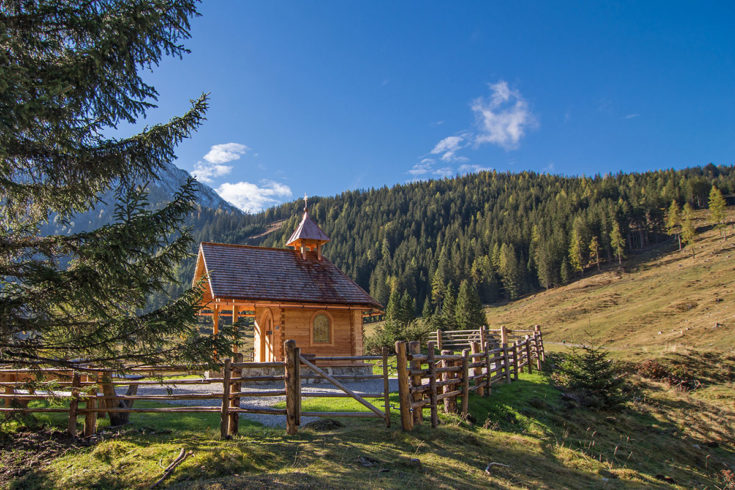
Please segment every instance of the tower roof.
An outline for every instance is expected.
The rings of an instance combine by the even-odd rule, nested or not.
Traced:
[[[322,244],[331,240],[309,216],[307,211],[305,210],[300,224],[288,240],[286,244],[288,246],[297,245],[299,241],[315,241]]]

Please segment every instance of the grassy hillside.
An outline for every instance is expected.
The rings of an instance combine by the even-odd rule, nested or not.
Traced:
[[[195,453],[177,469],[166,483],[175,488],[203,488],[222,489],[276,487],[293,488],[578,488],[700,487],[724,489],[734,454],[735,415],[662,385],[647,387],[636,381],[643,392],[621,413],[590,412],[566,404],[544,374],[523,374],[517,383],[497,386],[490,398],[471,397],[470,405],[474,423],[463,422],[452,416],[442,416],[442,426],[432,430],[427,422],[409,434],[399,430],[397,416],[388,430],[377,420],[346,422],[344,426],[324,430],[304,428],[295,436],[287,437],[282,429],[267,429],[243,423],[240,435],[229,441],[219,440],[217,415],[162,415],[134,417],[132,426],[105,432],[93,445],[80,441],[70,444],[61,436],[39,436],[25,431],[0,445],[0,485],[12,488],[148,488],[182,447]],[[63,427],[63,417],[44,417],[45,422]],[[3,424],[3,438],[18,427]]]
[[[587,272],[588,276],[569,285],[529,296],[501,306],[488,308],[486,312],[491,325],[521,326],[536,323],[542,325],[546,341],[550,342],[581,343],[592,342],[603,345],[621,357],[632,358],[691,350],[729,352],[735,348],[735,235],[735,209],[730,207],[728,232],[731,236],[725,243],[707,223],[705,210],[697,213],[698,236],[695,245],[695,258],[688,249],[679,252],[675,243],[670,242],[631,257],[620,266],[611,266],[600,272]]]
[[[402,433],[395,411],[392,428],[386,430],[378,420],[350,421],[325,431],[303,427],[297,436],[286,436],[283,430],[242,423],[240,435],[229,441],[219,441],[217,415],[133,415],[129,427],[105,431],[98,441],[72,441],[48,428],[64,429],[65,417],[52,415],[0,423],[0,487],[18,488],[148,488],[182,447],[195,453],[166,480],[173,488],[347,488],[482,488],[733,488],[735,481],[735,307],[735,236],[724,244],[708,226],[701,212],[695,258],[666,244],[631,258],[622,265],[591,274],[577,282],[486,310],[492,325],[518,326],[536,323],[543,325],[548,352],[576,343],[597,341],[628,362],[632,397],[621,412],[599,412],[582,409],[566,401],[545,373],[523,374],[519,382],[497,386],[490,398],[470,397],[471,422],[443,415],[441,427],[432,431],[426,423],[413,433]],[[645,359],[661,359],[672,371],[696,381],[696,390],[640,377],[636,363]],[[314,410],[362,409],[339,399],[333,406],[319,399],[309,406]],[[729,209],[730,222],[735,222],[735,209]]]

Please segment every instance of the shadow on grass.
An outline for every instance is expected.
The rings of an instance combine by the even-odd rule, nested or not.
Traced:
[[[471,398],[471,409],[479,424],[487,419],[487,425],[494,430],[532,436],[537,439],[546,460],[553,462],[559,467],[571,466],[587,470],[611,481],[620,478],[651,486],[668,486],[660,478],[667,477],[684,486],[710,486],[716,483],[717,473],[735,454],[735,413],[722,411],[697,401],[680,398],[670,390],[659,390],[655,400],[627,404],[625,409],[615,412],[598,411],[572,407],[561,400],[559,392],[552,386],[547,378],[534,374],[511,384],[498,386],[490,398]]]
[[[442,424],[433,430],[427,420],[410,433],[402,432],[395,411],[392,428],[386,429],[379,420],[346,421],[344,427],[327,432],[302,429],[296,436],[286,436],[282,429],[259,428],[241,420],[241,434],[230,441],[218,440],[218,414],[196,415],[196,422],[176,415],[176,420],[155,417],[134,420],[130,430],[90,448],[74,449],[44,469],[14,480],[10,488],[124,488],[147,487],[160,476],[182,447],[195,453],[174,472],[166,483],[179,488],[345,487],[434,488],[541,486],[598,488],[608,486],[666,486],[656,475],[664,475],[685,486],[713,486],[705,469],[726,460],[732,453],[724,446],[711,453],[680,419],[678,415],[703,409],[691,401],[668,399],[633,403],[619,413],[606,413],[568,407],[544,374],[534,373],[510,384],[494,385],[492,394],[487,398],[471,395],[470,410],[477,423],[472,426],[451,415],[442,415]],[[490,462],[501,464],[492,466],[488,475],[484,470]],[[150,426],[159,432],[145,432]],[[481,427],[486,421],[490,430]]]

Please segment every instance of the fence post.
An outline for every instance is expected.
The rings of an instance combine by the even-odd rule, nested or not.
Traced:
[[[485,387],[484,391],[483,396],[488,397],[491,393],[491,388],[492,378],[491,374],[492,365],[491,358],[490,349],[486,349],[484,353],[485,353],[484,360],[486,366]]]
[[[96,432],[97,420],[97,411],[88,411],[91,409],[95,409],[97,406],[97,389],[96,385],[91,385],[86,399],[86,406],[87,410],[85,418],[84,429],[84,437],[90,437]]]
[[[427,354],[428,370],[430,393],[430,401],[431,423],[432,427],[438,426],[439,422],[437,408],[437,397],[436,374],[436,364],[434,351],[435,347],[434,342],[427,342]]]
[[[443,345],[442,333],[441,329],[437,329],[436,332],[436,337],[437,347],[441,352]]]
[[[508,342],[508,334],[506,326],[502,325],[500,329],[501,340],[500,341],[501,345],[503,344],[507,344]]]
[[[77,437],[77,414],[79,399],[80,376],[78,372],[74,372],[72,379],[71,400],[69,410],[68,431],[72,437]]]
[[[389,351],[387,347],[382,347],[382,365],[383,371],[384,393],[384,405],[385,421],[386,427],[390,427],[391,422],[390,419],[390,400],[389,396],[390,392],[389,381],[388,358]]]
[[[527,334],[525,337],[525,347],[527,362],[527,370],[529,374],[532,373],[532,355],[530,342],[530,338]]]
[[[520,351],[518,347],[518,341],[513,342],[513,363],[514,379],[517,380],[519,379],[519,361]]]
[[[480,329],[480,344],[482,351],[484,351],[488,350],[487,341],[487,328],[484,324]]]
[[[536,367],[538,371],[541,371],[542,366],[541,365],[541,358],[539,345],[538,338],[538,334],[534,332],[533,336],[534,344],[534,352],[536,359]]]
[[[284,344],[284,350],[286,354],[285,375],[286,392],[287,430],[287,434],[292,435],[296,434],[298,429],[300,414],[300,349],[296,347],[295,340],[287,340]]]
[[[451,413],[451,401],[449,397],[443,399],[444,411],[446,413]],[[450,378],[450,372],[443,372],[440,377],[442,381],[448,381]],[[450,385],[446,384],[441,388],[442,393],[448,393],[451,389]],[[449,361],[445,360],[441,360],[441,367],[444,368],[449,367],[450,365]],[[440,355],[451,355],[453,351],[447,350],[442,350]]]
[[[119,400],[116,398],[117,394],[115,388],[112,382],[112,371],[107,370],[102,372],[101,382],[100,385],[101,391],[105,399],[100,401],[101,405],[109,409],[119,408]],[[107,415],[110,421],[110,426],[122,425],[128,420],[123,413],[108,411]],[[103,417],[106,412],[102,412]]]
[[[411,399],[409,389],[409,381],[406,345],[406,341],[396,341],[395,346],[397,361],[398,386],[401,418],[402,429],[409,432],[413,427],[413,422],[411,412]]]
[[[421,425],[423,418],[423,407],[413,409],[413,425]],[[408,349],[410,354],[420,354],[420,343],[417,341],[412,341],[408,343]],[[421,388],[422,383],[420,374],[412,375],[410,376],[411,384],[411,388]],[[412,389],[412,404],[416,402],[421,401],[422,395],[420,391]],[[419,371],[421,368],[421,361],[411,360],[409,363],[409,369]]]
[[[227,358],[224,363],[223,374],[223,391],[221,407],[221,422],[220,426],[221,432],[221,438],[225,439],[229,438],[229,408],[231,400],[230,401],[231,377],[231,359]]]
[[[480,348],[480,344],[476,342],[472,342],[470,345],[472,354],[477,354],[482,352]],[[484,388],[482,385],[482,380],[475,380],[475,386],[480,385],[476,390],[479,396],[484,396]],[[478,375],[478,371],[482,375],[482,367],[478,368],[474,367],[471,372],[473,377]],[[473,363],[480,361],[481,358],[475,357],[471,357]]]
[[[469,370],[468,366],[469,362],[469,349],[463,349],[462,354],[462,369],[461,373],[462,379],[462,396],[461,415],[463,419],[466,419],[468,414],[469,394]]]
[[[538,353],[541,361],[545,363],[545,354],[544,350],[541,330],[539,325],[535,325],[534,329],[537,337],[537,348],[539,349]]]
[[[510,368],[508,351],[508,347],[506,343],[503,343],[502,346],[503,356],[504,372],[506,380],[506,384],[511,382],[510,375]]]
[[[228,432],[229,436],[238,434],[239,430],[239,412],[236,410],[230,410],[229,430]],[[240,397],[237,396],[230,399],[230,405],[231,409],[240,409]],[[236,380],[232,385],[232,390],[236,393],[241,393],[242,383]],[[233,378],[242,378],[242,368],[235,367],[233,370]],[[243,360],[243,354],[237,352],[234,356],[235,363],[241,363]]]

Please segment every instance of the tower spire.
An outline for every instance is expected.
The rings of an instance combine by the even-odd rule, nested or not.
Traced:
[[[302,258],[306,259],[306,253],[308,250],[315,251],[319,260],[321,260],[321,247],[330,240],[329,238],[308,215],[308,197],[305,193],[304,198],[304,213],[300,223],[285,245],[301,251]]]

